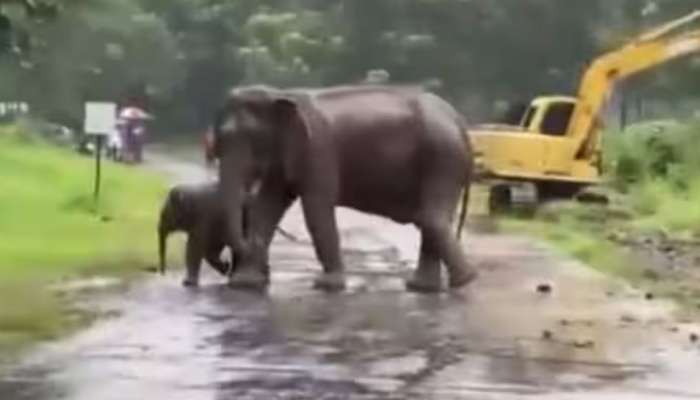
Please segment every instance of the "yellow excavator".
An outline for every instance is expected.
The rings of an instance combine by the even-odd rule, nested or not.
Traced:
[[[476,126],[468,132],[473,145],[481,192],[489,198],[480,200],[491,211],[507,208],[519,203],[534,204],[545,198],[571,198],[583,188],[600,182],[602,173],[602,148],[601,144],[602,122],[601,115],[616,83],[630,76],[677,58],[700,51],[700,30],[683,30],[700,18],[700,9],[684,17],[647,32],[620,48],[598,57],[589,65],[582,78],[577,97],[555,96],[536,97],[528,106],[518,125],[503,125],[491,124]]]

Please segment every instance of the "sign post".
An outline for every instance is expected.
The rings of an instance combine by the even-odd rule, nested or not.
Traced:
[[[93,196],[95,204],[98,204],[101,182],[101,157],[104,135],[96,135],[96,155],[95,174],[94,189]]]
[[[116,118],[117,108],[114,103],[98,102],[90,102],[85,104],[85,111],[84,132],[88,135],[95,137],[95,161],[94,198],[95,206],[97,206],[99,200],[101,181],[101,159],[102,149],[107,137],[111,135],[116,125]]]

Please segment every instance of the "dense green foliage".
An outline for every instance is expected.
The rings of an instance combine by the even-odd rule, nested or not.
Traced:
[[[14,0],[0,2],[0,35],[11,45],[0,51],[0,100],[28,100],[34,111],[57,122],[78,126],[81,120],[81,102],[87,99],[109,99],[123,101],[129,97],[144,100],[158,117],[158,124],[170,132],[202,128],[209,120],[213,108],[227,88],[240,83],[261,82],[283,85],[319,85],[361,81],[370,69],[386,69],[394,82],[428,82],[476,120],[490,114],[499,102],[525,100],[536,93],[573,92],[583,67],[594,55],[652,24],[682,15],[696,5],[694,0],[617,1],[595,0],[471,0],[135,0]],[[683,63],[639,80],[647,89],[645,97],[674,93],[693,94],[698,90],[697,63]],[[47,5],[52,12],[38,13],[26,5]],[[3,29],[3,21],[12,23]]]
[[[627,195],[628,203],[631,208],[638,216],[637,220],[640,225],[667,229],[673,231],[685,231],[693,235],[700,235],[700,159],[697,155],[697,150],[700,145],[700,122],[692,121],[685,123],[670,121],[659,121],[631,126],[624,135],[608,135],[605,147],[609,165],[608,170],[611,183]]]

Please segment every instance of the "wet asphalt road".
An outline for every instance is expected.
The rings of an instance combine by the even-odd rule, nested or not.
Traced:
[[[71,338],[39,347],[20,364],[11,366],[0,377],[0,400],[37,399],[119,400],[126,399],[505,399],[673,399],[700,398],[700,345],[689,342],[688,335],[698,327],[674,320],[670,303],[643,300],[643,296],[619,282],[611,281],[529,239],[505,235],[468,235],[465,242],[472,261],[483,274],[472,287],[456,293],[428,296],[405,293],[403,281],[415,264],[418,235],[413,229],[347,210],[339,210],[343,247],[349,270],[350,288],[346,293],[331,295],[310,290],[312,277],[320,270],[304,228],[299,207],[293,207],[281,225],[300,239],[294,242],[278,235],[272,248],[272,286],[267,294],[236,292],[225,287],[221,278],[208,272],[200,289],[186,290],[179,285],[183,270],[173,268],[166,278],[147,276],[142,281],[90,295],[85,304],[110,316]],[[538,294],[535,287],[542,282],[552,283],[552,294]],[[181,176],[194,180],[196,168]]]

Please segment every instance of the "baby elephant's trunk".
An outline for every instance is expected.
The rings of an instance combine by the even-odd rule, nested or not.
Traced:
[[[167,243],[168,237],[171,231],[165,227],[162,222],[159,225],[158,231],[159,249],[159,272],[164,275],[166,268]]]

